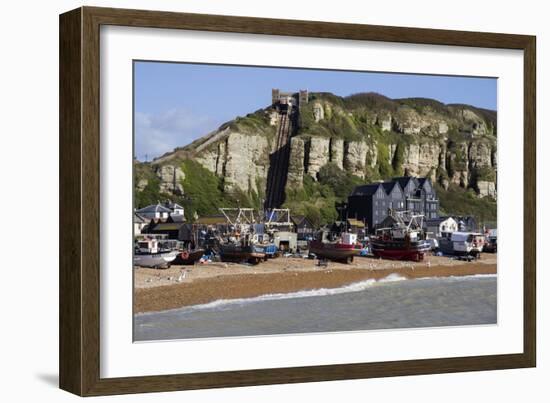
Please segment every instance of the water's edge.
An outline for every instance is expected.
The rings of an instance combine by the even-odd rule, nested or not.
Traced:
[[[270,294],[252,298],[224,300],[166,311],[138,314],[134,316],[134,341],[271,335],[282,334],[409,328],[495,324],[497,320],[497,275],[423,278],[408,280],[396,275],[391,275],[378,281],[370,279],[337,288],[309,290],[285,294]]]
[[[419,281],[443,279],[456,280],[464,280],[482,278],[497,278],[497,274],[481,274],[462,276],[428,277],[424,277],[409,279],[394,273],[393,273],[381,279],[369,279],[349,284],[344,286],[331,288],[318,288],[285,293],[264,294],[256,297],[227,299],[219,299],[203,304],[191,305],[167,310],[159,311],[136,313],[133,317],[137,317],[182,311],[207,309],[219,307],[224,305],[252,303],[262,301],[313,297],[317,296],[332,295],[362,291],[370,287],[375,285],[400,281]]]

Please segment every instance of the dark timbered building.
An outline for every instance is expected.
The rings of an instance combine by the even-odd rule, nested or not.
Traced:
[[[401,177],[395,177],[392,181],[368,184],[356,187],[348,198],[347,209],[347,217],[364,221],[371,233],[377,228],[388,215],[389,209],[400,211],[410,211],[415,214],[423,214],[426,219],[438,218],[439,202],[435,190],[429,178]]]

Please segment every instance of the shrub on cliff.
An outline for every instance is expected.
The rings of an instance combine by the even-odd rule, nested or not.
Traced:
[[[329,186],[332,190],[336,198],[341,199],[345,199],[353,190],[357,186],[363,183],[362,179],[354,175],[350,175],[341,169],[334,163],[328,163],[319,169],[318,177],[319,183],[323,185]]]

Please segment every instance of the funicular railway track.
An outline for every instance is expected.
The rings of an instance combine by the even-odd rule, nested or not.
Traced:
[[[267,183],[265,208],[279,208],[284,201],[284,192],[288,171],[288,166],[290,150],[289,142],[292,128],[291,115],[282,112],[279,116],[279,120],[276,145],[270,156],[270,166]]]

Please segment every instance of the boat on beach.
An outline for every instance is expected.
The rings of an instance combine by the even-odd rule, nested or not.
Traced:
[[[397,212],[391,211],[390,214],[395,220],[395,224],[391,227],[377,229],[375,236],[370,237],[370,249],[375,257],[394,260],[403,260],[422,261],[425,255],[431,248],[430,242],[422,238],[422,215],[413,215],[408,212]]]
[[[184,250],[178,253],[173,263],[177,265],[192,265],[202,257],[205,253],[205,249],[196,249],[194,250]]]
[[[309,252],[313,253],[319,257],[330,260],[348,263],[353,262],[353,257],[360,254],[360,249],[356,249],[356,235],[354,234],[343,233],[338,241],[330,242],[325,242],[321,240],[314,240],[309,242]]]
[[[316,241],[310,241],[309,246],[309,252],[313,253],[319,257],[335,261],[349,263],[353,262],[353,258],[360,253],[360,250],[356,249],[354,244],[346,244],[335,242],[325,242],[314,240]]]
[[[267,256],[265,252],[263,247],[251,244],[247,245],[243,245],[236,243],[227,243],[225,244],[221,244],[219,253],[222,261],[231,262],[238,262],[245,261],[252,264],[257,264],[264,260],[266,260]]]
[[[446,237],[439,239],[439,249],[443,254],[459,256],[471,256],[478,257],[483,250],[485,243],[485,239],[484,234],[472,232],[453,232],[448,238]]]
[[[159,269],[162,268],[169,268],[180,252],[176,250],[166,249],[161,247],[158,239],[145,239],[137,242],[134,251],[134,256],[133,260],[134,266],[146,267]]]

